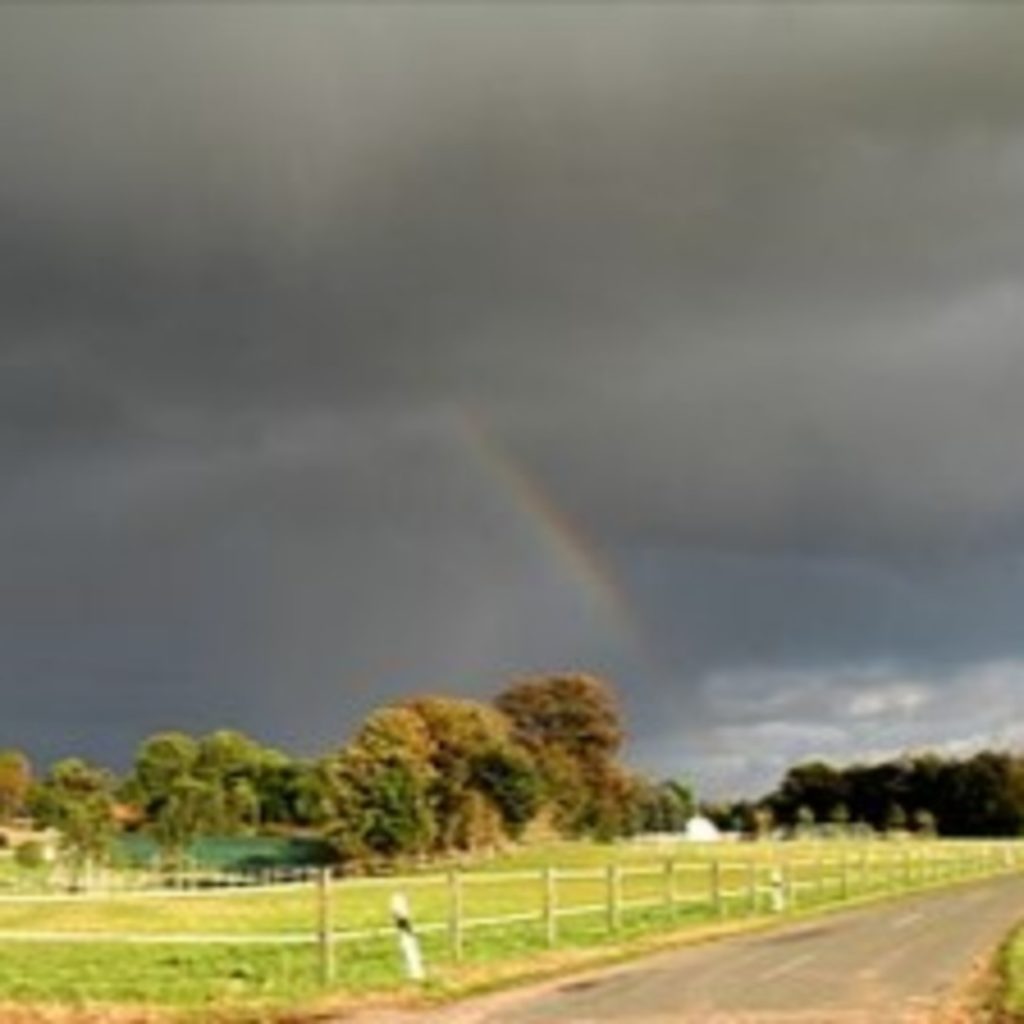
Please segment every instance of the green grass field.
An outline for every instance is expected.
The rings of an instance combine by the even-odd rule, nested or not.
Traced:
[[[1008,1019],[1024,1021],[1024,927],[1021,927],[1010,940],[1004,949],[1001,964],[1003,985],[1002,994],[1002,1007]]]
[[[640,937],[724,921],[736,923],[769,915],[773,888],[784,887],[799,912],[858,898],[891,894],[926,885],[943,884],[1024,865],[1024,847],[992,843],[814,843],[661,846],[558,844],[528,849],[463,869],[454,884],[450,873],[431,871],[401,878],[339,880],[331,885],[330,912],[335,932],[335,992],[358,994],[404,986],[388,906],[396,890],[409,898],[435,992],[449,990],[463,975],[486,976],[489,965],[548,956],[553,926],[558,950],[629,944]],[[323,993],[316,933],[320,910],[316,885],[295,885],[267,891],[132,893],[0,898],[0,1002],[80,1005],[123,1003],[192,1008],[278,1006],[310,1000]],[[559,913],[544,915],[553,884]],[[521,920],[486,924],[479,920],[517,915]],[[544,868],[555,868],[554,880],[545,877]]]

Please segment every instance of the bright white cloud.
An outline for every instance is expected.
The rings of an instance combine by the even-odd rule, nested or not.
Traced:
[[[711,792],[724,794],[767,790],[787,767],[799,761],[819,758],[839,763],[888,758],[926,749],[962,756],[985,747],[1024,748],[1024,660],[1004,659],[971,664],[951,671],[933,670],[910,674],[905,666],[889,664],[772,670],[713,671],[703,682],[705,722],[676,742],[674,752],[708,780]]]
[[[847,708],[848,714],[856,718],[875,718],[890,714],[907,716],[922,708],[930,702],[932,695],[927,688],[921,685],[895,682],[891,685],[872,689],[867,687],[852,697]]]

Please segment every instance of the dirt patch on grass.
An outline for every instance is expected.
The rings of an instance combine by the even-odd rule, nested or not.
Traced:
[[[5,1024],[168,1024],[173,1018],[165,1013],[141,1008],[119,1007],[47,1007],[0,1004],[0,1020]]]
[[[53,1006],[0,1003],[0,1023],[5,1024],[275,1024],[283,1019],[280,1010],[254,1007],[241,1009],[210,1006],[184,1009],[106,1004],[75,1006]]]
[[[969,971],[929,1020],[927,1024],[1010,1024],[1021,1019],[1015,1015],[1008,1015],[1003,1009],[1004,977],[1002,971],[1002,946],[988,954],[975,958]]]

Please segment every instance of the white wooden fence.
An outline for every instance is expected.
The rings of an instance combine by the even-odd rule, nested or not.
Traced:
[[[551,948],[574,937],[564,934],[572,921],[586,920],[595,929],[614,937],[625,930],[666,929],[712,921],[796,912],[1014,872],[1024,867],[1024,843],[1004,841],[921,844],[868,844],[859,848],[832,848],[824,841],[817,850],[789,855],[785,843],[771,848],[706,848],[651,864],[614,863],[598,868],[545,867],[530,871],[450,871],[401,877],[335,878],[325,869],[284,880],[225,878],[226,885],[213,887],[208,873],[194,880],[202,888],[190,888],[186,877],[173,889],[139,889],[117,884],[93,893],[0,894],[0,914],[5,906],[188,899],[224,901],[226,916],[232,901],[255,896],[308,895],[310,927],[305,931],[267,932],[201,931],[191,932],[0,929],[0,943],[115,943],[189,945],[311,945],[317,950],[323,983],[333,982],[337,956],[357,956],[360,943],[395,935],[385,909],[395,891],[406,896],[418,935],[440,937],[449,958],[462,962],[474,934],[487,929],[531,929],[538,943]],[[361,927],[346,916],[346,906],[377,904],[374,892],[380,892],[380,923]],[[489,901],[515,905],[515,909],[475,914],[471,906]],[[497,899],[507,887],[514,895]],[[417,908],[428,907],[419,918]]]

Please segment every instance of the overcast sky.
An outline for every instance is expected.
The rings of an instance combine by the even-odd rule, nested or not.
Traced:
[[[574,667],[608,674],[622,689],[637,766],[691,778],[705,795],[763,791],[794,758],[848,759],[931,745],[957,751],[1024,740],[1024,61],[1024,11],[1009,5],[430,5],[23,5],[0,8],[0,678],[4,699],[0,743],[24,746],[41,759],[79,752],[122,767],[148,731],[233,725],[301,754],[340,743],[373,705],[420,689],[489,696],[512,674]]]

